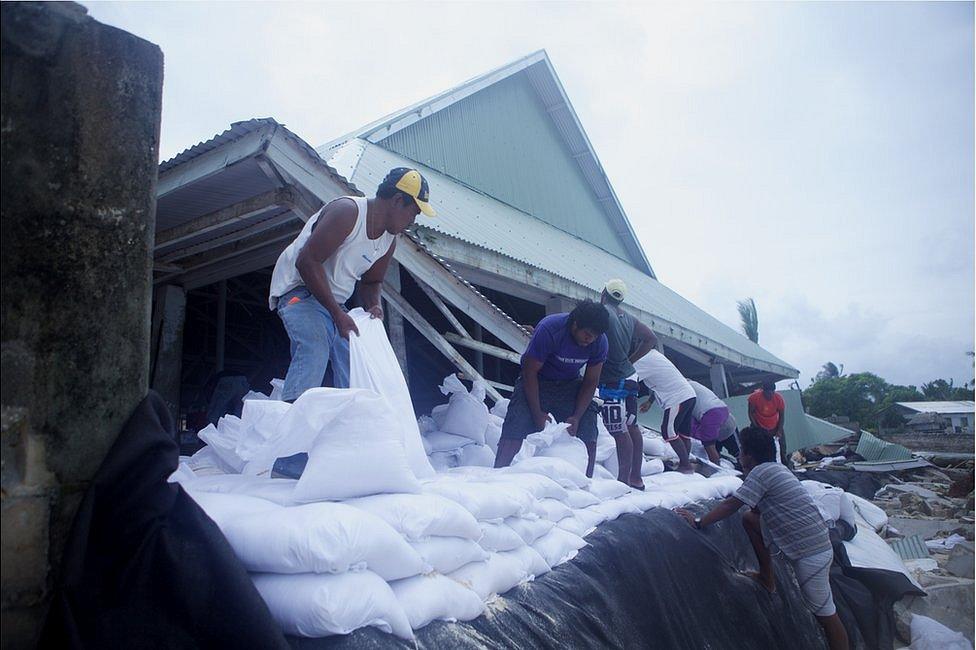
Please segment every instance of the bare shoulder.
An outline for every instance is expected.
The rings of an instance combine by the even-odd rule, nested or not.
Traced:
[[[328,203],[323,209],[318,222],[328,222],[334,225],[344,224],[348,222],[351,226],[355,221],[358,216],[358,206],[352,198],[348,197],[342,197]]]

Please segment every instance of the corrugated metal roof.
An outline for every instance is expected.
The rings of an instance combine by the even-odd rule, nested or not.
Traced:
[[[797,371],[791,366],[708,314],[663,285],[622,260],[588,243],[493,198],[471,189],[444,175],[419,165],[430,185],[431,200],[438,212],[437,218],[418,217],[418,225],[507,256],[565,279],[598,293],[608,277],[619,277],[627,283],[630,291],[629,305],[654,317],[650,323],[660,333],[680,338],[691,345],[742,366],[762,368],[766,365],[777,368],[779,374],[796,376]],[[419,166],[414,162],[377,145],[354,139],[342,147],[333,148],[330,160],[352,174],[351,180],[366,193],[374,192],[390,168],[401,166]]]
[[[867,431],[862,431],[860,437],[856,450],[856,453],[861,456],[867,461],[874,462],[908,460],[912,458],[912,454],[906,447],[892,443],[886,441],[876,437]]]
[[[898,406],[921,413],[952,414],[960,414],[973,413],[976,408],[976,402],[972,401],[923,401],[919,402],[895,402]]]
[[[894,551],[904,560],[922,559],[930,557],[929,550],[920,536],[916,534],[908,537],[892,540],[888,542]]]
[[[637,266],[654,276],[653,270],[586,134],[545,51],[540,50],[499,68],[478,76],[430,98],[411,105],[318,148],[322,156],[327,159],[331,156],[330,149],[347,141],[359,138],[375,143],[470,96],[487,87],[511,76],[525,71],[551,119],[604,210]]]

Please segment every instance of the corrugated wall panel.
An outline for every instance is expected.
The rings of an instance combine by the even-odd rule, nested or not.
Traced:
[[[583,171],[567,147],[526,76],[516,74],[394,134],[382,141],[383,146],[445,174],[595,245],[621,259],[632,263],[614,225],[610,224],[605,210],[591,190]],[[585,143],[580,140],[580,150],[585,150]]]

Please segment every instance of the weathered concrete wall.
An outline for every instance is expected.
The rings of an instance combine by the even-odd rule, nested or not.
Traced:
[[[147,391],[151,266],[162,83],[162,55],[157,46],[88,18],[85,8],[72,3],[2,3],[2,88],[0,92],[0,123],[2,127],[2,298],[2,578],[2,647],[33,647],[69,527],[84,490],[130,412]]]

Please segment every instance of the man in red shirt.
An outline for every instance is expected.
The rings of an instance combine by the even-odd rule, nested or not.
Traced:
[[[751,425],[765,430],[779,440],[779,451],[782,464],[788,465],[786,457],[786,447],[784,431],[785,411],[785,402],[782,396],[776,392],[774,381],[764,381],[760,390],[753,391],[748,400],[748,410]]]

